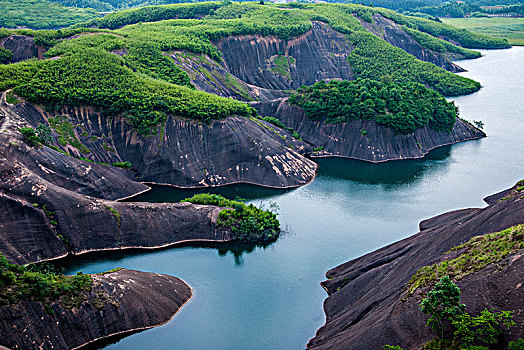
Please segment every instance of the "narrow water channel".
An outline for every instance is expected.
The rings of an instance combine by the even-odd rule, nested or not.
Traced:
[[[301,188],[285,192],[240,185],[218,191],[230,197],[240,196],[257,203],[276,202],[280,208],[280,219],[287,231],[277,242],[265,248],[248,248],[244,251],[198,247],[183,247],[144,252],[104,253],[72,259],[68,265],[68,272],[94,273],[120,267],[175,275],[185,280],[194,290],[194,297],[169,324],[132,335],[107,346],[112,349],[301,349],[324,322],[322,304],[327,295],[319,284],[328,269],[417,232],[419,221],[453,209],[485,206],[482,198],[512,185],[524,176],[524,100],[522,92],[524,77],[524,47],[506,50],[482,51],[483,58],[458,62],[469,71],[462,74],[482,82],[483,88],[475,94],[455,98],[462,117],[469,120],[482,120],[489,138],[436,149],[425,159],[374,164],[342,159],[320,159],[318,175],[313,182]],[[187,191],[156,189],[142,196],[140,200],[161,201],[176,201],[191,194]]]

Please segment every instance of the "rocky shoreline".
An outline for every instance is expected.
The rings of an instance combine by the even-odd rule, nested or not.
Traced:
[[[524,193],[520,184],[509,189],[485,199],[489,206],[485,208],[456,210],[421,222],[419,233],[331,269],[326,274],[327,280],[321,283],[330,296],[324,302],[326,322],[308,343],[308,349],[380,349],[386,344],[399,345],[404,349],[418,349],[427,342],[436,337],[426,326],[426,316],[420,312],[418,303],[429,289],[429,285],[408,295],[406,285],[419,268],[445,260],[450,249],[466,242],[473,237],[499,231],[524,223]],[[517,325],[512,328],[507,340],[515,340],[524,336],[524,310],[522,306],[524,291],[518,283],[523,277],[524,251],[519,251],[504,258],[501,262],[489,264],[485,267],[460,279],[457,283],[462,292],[462,302],[467,305],[467,312],[478,315],[483,309],[514,310],[513,319]]]
[[[58,301],[53,301],[45,309],[41,302],[23,301],[15,305],[0,306],[0,345],[13,349],[40,349],[44,348],[63,349],[76,349],[108,337],[159,326],[170,321],[174,316],[192,297],[192,290],[185,282],[178,278],[166,275],[121,269],[117,271],[90,276],[93,280],[93,287],[86,295],[86,300],[79,307],[67,308]]]

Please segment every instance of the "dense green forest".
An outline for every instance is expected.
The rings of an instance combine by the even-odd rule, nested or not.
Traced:
[[[0,0],[0,27],[9,28],[26,27],[34,29],[47,29],[65,27],[99,17],[98,13],[91,9],[82,9],[66,7],[60,4],[45,0]]]
[[[364,1],[360,0],[329,0],[326,2],[341,3],[348,3],[365,4],[370,6],[381,7],[394,10],[402,14],[426,17],[449,17],[460,18],[468,16],[485,16],[489,14],[522,14],[523,0],[467,0],[463,1],[457,0],[371,0]]]
[[[290,103],[301,107],[309,118],[332,123],[346,122],[357,119],[370,120],[394,129],[396,133],[411,133],[416,129],[428,125],[433,129],[439,131],[451,131],[459,112],[453,102],[449,102],[444,98],[434,91],[418,83],[395,84],[385,79],[381,82],[368,79],[359,79],[355,81],[332,81],[328,83],[320,82],[308,87],[302,87],[294,94],[290,96]]]
[[[0,91],[12,88],[18,96],[54,109],[64,106],[90,105],[110,116],[123,114],[140,133],[150,133],[170,115],[194,119],[205,122],[234,115],[251,116],[256,112],[245,103],[194,90],[187,74],[178,68],[172,59],[163,53],[179,50],[208,55],[217,62],[221,62],[221,53],[212,42],[231,35],[249,34],[274,35],[286,40],[310,30],[312,20],[324,22],[345,35],[354,47],[348,59],[355,77],[380,80],[386,77],[397,83],[421,83],[445,95],[457,95],[471,93],[481,88],[477,82],[448,72],[430,63],[424,62],[376,37],[364,28],[357,17],[373,22],[373,13],[379,13],[406,27],[407,31],[424,46],[436,51],[456,52],[466,57],[476,57],[478,53],[454,46],[432,36],[442,36],[471,47],[499,47],[507,44],[503,41],[461,30],[439,23],[419,18],[401,16],[389,10],[366,7],[358,5],[298,4],[291,8],[282,8],[277,5],[262,5],[258,3],[233,3],[225,1],[138,8],[115,13],[87,22],[88,29],[78,26],[70,29],[37,31],[0,29],[0,38],[15,33],[35,36],[36,43],[49,49],[45,56],[54,60],[31,60],[9,65],[0,65]]]

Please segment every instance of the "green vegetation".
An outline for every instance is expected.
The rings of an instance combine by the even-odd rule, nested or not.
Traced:
[[[59,300],[63,307],[69,308],[78,307],[81,303],[87,299],[86,292],[90,291],[93,283],[91,277],[78,272],[76,276],[66,276],[50,271],[39,271],[38,266],[33,265],[23,266],[8,263],[10,262],[0,253],[0,305],[9,305],[16,304],[23,300],[31,300],[47,304]]]
[[[261,118],[261,119],[274,125],[287,131],[289,131],[292,133],[292,137],[296,138],[297,139],[301,139],[299,133],[291,128],[287,126],[278,119],[274,117],[268,116],[267,117]]]
[[[511,190],[509,194],[508,194],[500,200],[507,200],[512,198],[523,193],[524,193],[524,179],[519,181],[518,181],[516,185],[515,184],[514,189]]]
[[[477,18],[472,17],[470,18],[443,18],[442,21],[447,24],[459,28],[463,28],[476,33],[487,35],[494,37],[508,40],[509,44],[514,45],[524,45],[524,18],[515,18],[493,17],[489,18],[485,17]]]
[[[285,78],[290,79],[290,66],[294,64],[296,60],[292,57],[283,55],[279,55],[275,57],[273,61],[274,65],[271,69],[276,73]]]
[[[439,335],[441,339],[444,339],[444,332],[452,326],[452,322],[459,318],[465,311],[465,304],[460,304],[460,299],[461,291],[451,280],[449,276],[443,276],[440,280],[428,294],[426,298],[420,303],[420,310],[424,313],[430,315],[426,325],[430,327]]]
[[[112,166],[117,167],[119,167],[125,169],[130,169],[132,168],[132,164],[128,161],[124,161],[126,162],[116,162],[112,164]]]
[[[356,47],[351,52],[348,58],[352,70],[356,77],[365,78],[376,80],[381,80],[386,76],[390,76],[394,82],[404,84],[410,82],[418,82],[423,84],[446,96],[453,96],[471,93],[480,89],[480,84],[472,80],[452,74],[430,63],[421,61],[399,48],[394,47],[370,33],[358,31],[350,35],[350,43]]]
[[[24,136],[24,141],[29,145],[33,147],[41,147],[42,143],[41,139],[36,135],[36,131],[33,128],[29,127],[23,127],[19,129],[20,133]]]
[[[314,120],[322,120],[328,123],[337,123],[357,119],[373,120],[380,124],[393,128],[396,133],[411,133],[416,129],[428,125],[433,129],[450,131],[454,125],[457,114],[457,109],[453,102],[448,102],[436,92],[416,83],[408,83],[404,85],[399,85],[392,83],[383,83],[367,79],[352,81],[343,81],[319,82],[309,87],[303,87],[290,97],[290,103],[295,104],[304,109],[307,116]]]
[[[9,50],[2,47],[0,47],[0,64],[8,63],[11,59],[12,59],[13,55],[12,51]]]
[[[457,30],[437,22],[400,16],[391,11],[358,5],[302,4],[283,9],[277,5],[251,3],[233,3],[226,1],[146,7],[112,13],[85,23],[89,28],[76,27],[56,31],[50,30],[37,31],[0,29],[0,37],[14,34],[33,35],[37,44],[50,49],[45,56],[53,60],[30,60],[9,65],[0,65],[0,91],[11,88],[18,95],[34,103],[42,104],[51,111],[66,107],[90,105],[108,117],[123,115],[140,134],[154,134],[169,115],[206,122],[231,116],[253,116],[257,113],[247,104],[194,90],[188,75],[180,69],[168,55],[174,51],[185,51],[195,55],[205,54],[217,62],[221,62],[221,54],[213,42],[226,36],[247,34],[274,35],[284,39],[288,39],[304,33],[311,28],[311,21],[321,21],[347,36],[355,48],[348,57],[355,77],[379,80],[386,76],[399,83],[418,82],[446,95],[456,95],[470,93],[479,89],[480,85],[472,80],[452,74],[432,64],[420,61],[411,55],[387,43],[366,31],[355,16],[366,17],[379,12],[410,28],[412,35],[432,49],[473,57],[473,53],[418,33],[416,29],[438,36],[448,35],[450,39],[480,47],[491,44],[497,47],[498,43],[484,36]],[[295,63],[292,57],[279,55],[275,61],[275,69],[280,74],[289,77],[289,66]],[[70,131],[52,127],[62,132],[59,142],[73,145],[85,153],[89,152]]]
[[[273,212],[276,208],[270,208],[273,210],[266,210],[263,208],[258,208],[252,204],[246,205],[244,202],[229,200],[219,195],[213,194],[207,194],[197,194],[193,197],[184,199],[183,202],[188,202],[196,204],[203,204],[231,208],[222,210],[219,214],[217,221],[217,227],[230,229],[233,235],[233,239],[248,242],[267,243],[276,240],[280,231],[280,224],[277,218],[277,214]]]
[[[98,13],[91,9],[82,9],[66,7],[60,4],[45,0],[0,0],[0,27],[8,28],[25,27],[36,29],[47,29],[65,27],[90,20],[99,17]]]
[[[517,251],[524,248],[524,225],[516,225],[505,230],[498,232],[475,237],[463,244],[453,248],[445,254],[458,251],[458,257],[444,260],[438,263],[420,268],[407,284],[408,294],[413,294],[416,289],[422,286],[430,285],[443,276],[447,275],[456,280],[460,280],[470,274],[481,270],[490,264],[496,264]]]
[[[60,135],[58,139],[58,143],[63,146],[70,145],[78,149],[80,152],[85,154],[90,153],[90,150],[79,141],[75,134],[75,129],[77,126],[73,125],[67,118],[66,116],[58,116],[56,117],[50,117],[49,122],[54,130]]]
[[[105,206],[114,216],[116,220],[116,223],[117,227],[120,227],[122,218],[121,219],[121,214],[115,209],[109,206],[105,205]]]
[[[6,102],[12,104],[16,104],[14,105],[21,103],[21,101],[14,95],[13,91],[11,91],[6,94]]]
[[[444,40],[435,37],[430,35],[419,31],[403,25],[403,29],[415,40],[422,46],[433,51],[441,53],[448,53],[457,54],[462,58],[477,58],[481,56],[480,52],[462,48],[462,47],[454,45]]]
[[[484,309],[479,316],[472,316],[465,312],[465,305],[460,303],[461,290],[453,283],[449,276],[443,276],[420,304],[420,310],[424,313],[430,316],[427,322],[427,326],[431,327],[441,338],[437,341],[433,341],[425,345],[423,349],[444,349],[448,348],[459,349],[471,349],[472,347],[484,349],[489,349],[484,346],[495,346],[500,349],[500,336],[515,323],[512,319],[512,311],[506,311],[494,312]]]

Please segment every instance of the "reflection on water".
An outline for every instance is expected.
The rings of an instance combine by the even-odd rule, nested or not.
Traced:
[[[318,175],[337,178],[352,181],[363,184],[383,184],[387,189],[389,185],[411,184],[419,180],[429,171],[433,172],[440,171],[447,166],[448,162],[437,162],[447,159],[451,154],[451,146],[443,146],[432,151],[425,157],[421,159],[414,159],[390,161],[376,164],[364,161],[339,158],[315,158],[314,160],[319,164]]]
[[[267,199],[293,190],[291,189],[285,189],[271,188],[247,184],[233,184],[217,187],[209,187],[194,189],[184,189],[171,186],[157,185],[149,185],[152,189],[137,196],[127,199],[128,202],[178,202],[199,193],[204,193],[219,194],[229,199],[243,199],[251,201],[258,199]]]
[[[229,186],[217,189],[201,189],[205,192],[220,193],[230,198],[243,197],[255,203],[274,201],[280,206],[279,220],[293,228],[293,233],[284,235],[268,247],[211,247],[179,246],[175,248],[138,252],[134,251],[106,252],[78,257],[67,266],[70,274],[82,269],[85,273],[94,273],[120,267],[173,275],[184,279],[194,289],[194,296],[172,321],[163,326],[129,336],[107,347],[113,349],[265,349],[304,349],[308,340],[325,321],[322,303],[327,294],[319,285],[328,269],[417,232],[418,222],[446,211],[462,208],[483,206],[482,198],[512,185],[524,175],[524,137],[524,105],[522,99],[524,48],[513,48],[508,50],[483,51],[482,59],[460,62],[468,72],[461,74],[481,81],[483,88],[475,94],[454,98],[464,119],[485,121],[487,138],[438,149],[422,160],[399,161],[376,164],[340,159],[316,159],[319,163],[318,177],[306,186],[288,191],[276,190],[246,185]],[[195,193],[160,187],[141,196],[141,200],[175,201]]]
[[[451,154],[451,146],[444,146],[431,151],[425,158],[391,161],[380,163],[374,163],[338,157],[313,158],[319,164],[317,176],[322,177],[343,179],[363,184],[384,184],[386,189],[396,185],[411,184],[422,178],[428,172],[440,171],[447,166],[447,162],[438,162],[447,159]],[[286,189],[271,188],[249,184],[233,184],[216,187],[210,187],[194,189],[187,189],[161,185],[150,185],[151,190],[126,200],[130,202],[177,202],[199,193],[206,193],[219,194],[230,199],[243,199],[256,203],[256,200],[270,199],[294,190]]]

